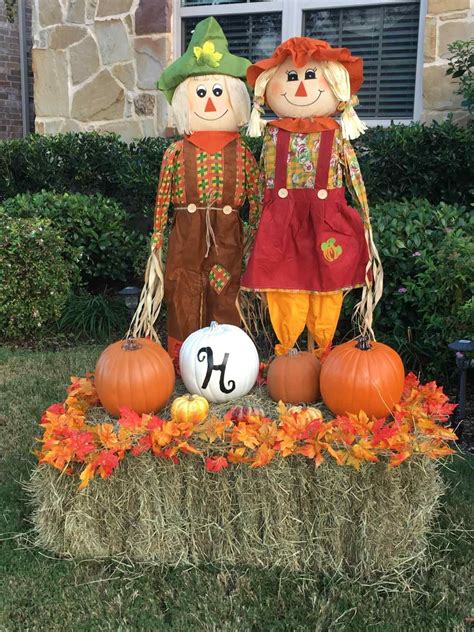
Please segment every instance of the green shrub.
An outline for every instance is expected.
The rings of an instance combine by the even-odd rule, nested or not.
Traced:
[[[474,39],[467,41],[458,40],[448,45],[448,50],[451,55],[446,73],[459,81],[459,86],[456,94],[463,96],[462,106],[466,107],[471,115],[474,111]]]
[[[442,123],[434,123],[428,126],[417,123],[407,125],[397,124],[386,128],[380,127],[371,128],[354,143],[356,148],[368,194],[369,203],[406,199],[423,198],[434,204],[444,201],[451,204],[455,203],[467,205],[472,198],[472,190],[474,179],[474,126],[463,129],[449,120]]]
[[[474,236],[474,216],[464,207],[441,204],[433,206],[424,199],[409,202],[379,204],[372,208],[374,236],[382,261],[384,270],[384,295],[375,313],[375,332],[378,338],[395,347],[403,356],[407,369],[414,370],[424,369],[430,375],[437,375],[438,379],[449,370],[450,365],[455,366],[445,345],[460,336],[468,336],[469,300],[469,275],[474,267],[468,243]],[[356,297],[352,292],[344,307],[345,318],[341,324],[340,331],[348,327],[348,319]]]
[[[49,220],[36,218],[16,218],[0,212],[0,335],[2,339],[37,339],[42,337],[60,316],[76,274],[74,255],[59,232]]]
[[[60,320],[58,324],[60,330],[66,333],[72,333],[79,338],[101,342],[109,341],[115,336],[123,336],[127,330],[130,318],[130,314],[124,303],[120,299],[102,294],[91,295],[87,293],[70,296],[65,306]]]
[[[474,306],[472,297],[474,293],[474,242],[472,236],[459,236],[453,233],[446,233],[436,249],[435,256],[419,258],[416,263],[414,277],[407,279],[406,292],[401,297],[406,309],[417,314],[417,322],[414,328],[414,338],[424,343],[426,347],[426,370],[431,374],[447,373],[454,365],[453,354],[447,348],[448,343],[460,338],[474,338]]]
[[[148,229],[150,224],[144,222],[144,216],[150,218],[163,154],[171,140],[160,138],[146,138],[127,145],[115,134],[100,135],[94,132],[51,136],[30,135],[26,138],[0,142],[0,201],[21,193],[45,190],[89,194],[99,193],[116,200],[123,205],[134,222],[139,221]]]
[[[10,216],[27,218],[40,217],[50,219],[52,223],[61,233],[68,244],[81,253],[80,266],[80,280],[90,287],[99,288],[125,282],[133,275],[133,263],[135,252],[145,240],[144,236],[126,228],[126,212],[118,203],[101,195],[61,194],[43,191],[35,194],[22,194],[4,201],[2,207]]]

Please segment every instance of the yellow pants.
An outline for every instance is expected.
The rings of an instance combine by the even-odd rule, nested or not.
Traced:
[[[293,348],[299,336],[303,332],[305,325],[319,347],[315,352],[318,357],[323,354],[327,347],[331,344],[337,325],[343,301],[343,290],[334,294],[317,294],[282,292],[266,292],[272,326],[280,343],[276,345],[275,350],[276,355],[283,355]]]

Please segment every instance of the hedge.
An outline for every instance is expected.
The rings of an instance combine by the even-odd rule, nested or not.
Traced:
[[[172,139],[156,138],[140,139],[128,145],[114,135],[99,135],[95,133],[70,134],[51,136],[32,135],[24,139],[0,142],[0,201],[20,193],[40,191],[44,189],[59,192],[98,193],[116,200],[126,208],[135,226],[139,225],[143,229],[150,229],[154,199],[163,154]],[[433,203],[441,202],[467,204],[471,198],[473,177],[473,154],[474,126],[462,129],[449,120],[427,126],[418,123],[371,128],[355,143],[365,180],[370,202],[419,198],[424,198]],[[245,139],[258,158],[261,148],[261,139]]]

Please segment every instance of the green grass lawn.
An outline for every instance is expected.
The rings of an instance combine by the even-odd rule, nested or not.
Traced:
[[[25,539],[17,535],[28,530],[29,506],[20,481],[26,480],[35,461],[32,451],[41,413],[51,403],[63,400],[70,374],[82,374],[94,367],[100,348],[85,347],[60,352],[0,351],[0,482],[0,630],[210,630],[223,631],[272,630],[422,630],[459,631],[469,629],[463,618],[474,616],[472,542],[465,530],[473,528],[474,458],[454,458],[447,463],[444,474],[451,488],[446,497],[436,528],[435,543],[442,552],[434,550],[433,555],[440,559],[412,586],[370,586],[335,577],[313,577],[243,568],[222,570],[214,568],[178,568],[165,571],[153,567],[131,566],[121,563],[76,562],[51,558],[46,552],[25,547]]]

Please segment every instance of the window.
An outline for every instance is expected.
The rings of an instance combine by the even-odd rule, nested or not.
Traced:
[[[359,93],[360,103],[358,114],[368,122],[381,123],[417,119],[420,113],[421,97],[422,42],[420,42],[420,25],[426,11],[426,0],[285,0],[273,1],[251,0],[175,0],[175,51],[176,57],[185,50],[197,22],[210,14],[218,19],[228,39],[231,52],[248,58],[253,61],[270,55],[278,44],[288,38],[301,35],[326,40],[333,46],[345,46],[364,59],[364,84]]]

